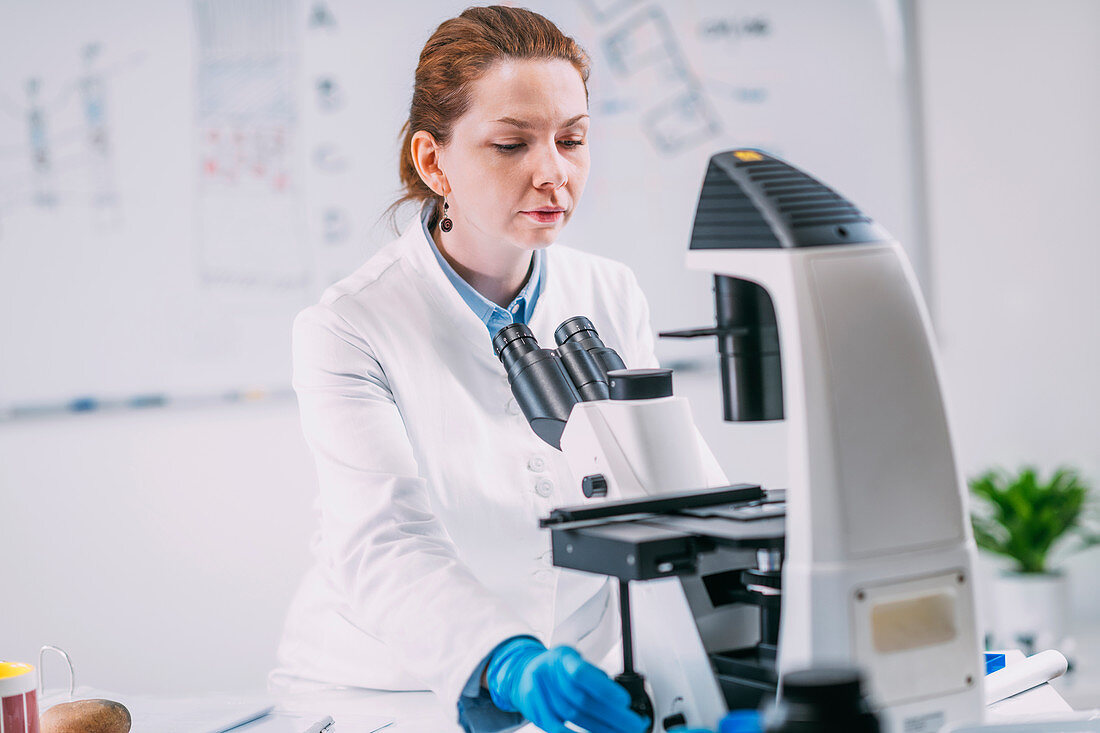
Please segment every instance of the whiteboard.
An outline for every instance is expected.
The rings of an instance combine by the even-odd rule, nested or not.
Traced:
[[[289,382],[289,323],[329,284],[349,273],[394,235],[382,213],[397,196],[398,130],[406,117],[417,55],[437,23],[462,11],[466,2],[366,3],[353,0],[161,0],[143,1],[7,0],[0,8],[0,415],[13,406],[158,395],[174,399],[286,389]],[[889,0],[715,0],[711,2],[577,0],[528,3],[576,38],[593,58],[590,88],[592,167],[587,189],[560,241],[629,263],[647,292],[658,331],[704,325],[713,319],[710,279],[682,267],[699,188],[709,155],[732,147],[757,146],[785,158],[842,192],[907,245],[918,269],[924,269],[914,192],[907,62],[900,5]],[[658,351],[665,362],[695,358],[700,346],[662,341]]]

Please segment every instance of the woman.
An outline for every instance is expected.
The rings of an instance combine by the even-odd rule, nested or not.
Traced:
[[[613,654],[619,629],[607,579],[552,568],[548,537],[536,522],[553,507],[581,502],[562,455],[536,437],[517,408],[490,339],[513,321],[527,323],[541,343],[553,345],[553,329],[569,316],[587,315],[630,367],[655,366],[647,305],[632,273],[622,264],[553,244],[579,203],[588,173],[587,59],[580,47],[543,16],[514,7],[471,8],[440,25],[421,52],[399,168],[406,200],[421,204],[421,213],[400,236],[297,317],[293,331],[294,379],[304,430],[318,470],[320,529],[313,546],[315,561],[292,604],[272,680],[277,684],[299,681],[395,690],[430,689],[456,705],[466,730],[500,730],[530,720],[546,730],[562,730],[566,720],[592,731],[641,731],[645,721],[628,710],[628,695],[593,664]]]

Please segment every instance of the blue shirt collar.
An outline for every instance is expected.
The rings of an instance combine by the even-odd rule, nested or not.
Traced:
[[[420,219],[423,230],[435,257],[443,271],[464,301],[489,330],[490,337],[494,337],[500,329],[512,323],[528,324],[534,312],[535,306],[543,288],[545,264],[545,253],[542,249],[534,251],[532,268],[524,286],[506,309],[499,306],[481,295],[459,275],[441,254],[427,226],[431,208],[426,206],[421,213]]]

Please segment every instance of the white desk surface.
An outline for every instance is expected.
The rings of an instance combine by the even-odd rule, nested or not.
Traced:
[[[443,706],[432,692],[391,692],[354,689],[334,690],[279,694],[275,698],[278,711],[321,716],[332,715],[339,733],[356,733],[370,728],[363,725],[363,718],[385,717],[394,719],[394,724],[384,729],[388,733],[461,733],[461,728],[456,721],[455,706]]]
[[[276,705],[276,711],[320,719],[329,714],[335,720],[337,733],[372,733],[384,722],[392,720],[392,724],[381,729],[386,733],[462,733],[455,719],[456,713],[454,706],[441,704],[432,692],[394,692],[346,688],[285,693],[268,696],[261,692],[241,693],[239,699],[256,701],[267,698]],[[1005,722],[1046,717],[1074,716],[1070,707],[1048,683],[989,706],[988,722]],[[126,697],[90,688],[79,688],[76,695],[77,699],[100,697],[126,701]],[[42,710],[64,699],[59,695],[47,695],[43,700]],[[200,695],[190,697],[191,701],[238,697],[233,695]],[[139,711],[135,710],[134,733],[143,733]],[[538,729],[530,724],[520,729],[521,733],[537,733]],[[249,726],[240,727],[240,733],[247,733]]]
[[[271,693],[258,690],[241,692],[176,693],[169,695],[132,695],[86,686],[77,687],[73,699],[106,699],[119,701],[131,710],[134,733],[178,733],[218,729],[274,705],[276,713],[289,713],[319,720],[332,715],[339,733],[369,733],[392,721],[382,729],[387,733],[461,733],[454,706],[442,706],[431,692],[391,692],[361,689],[337,689]],[[51,690],[42,696],[39,707],[41,712],[58,703],[70,700],[66,690]],[[263,730],[259,721],[240,726],[239,733],[248,733],[249,729]],[[538,730],[526,726],[524,732]]]
[[[269,696],[259,692],[243,695],[243,699],[268,699],[276,705],[276,711],[320,718],[330,714],[335,721],[337,733],[359,733],[377,730],[381,719],[392,720],[392,724],[384,728],[385,733],[461,733],[454,705],[443,705],[431,692],[392,692],[351,688],[275,692]],[[1071,706],[1047,683],[994,704],[988,708],[990,722],[1005,722],[1037,716],[1073,715]],[[120,698],[91,688],[77,689],[77,698],[99,697]],[[60,700],[58,696],[44,696],[42,710]],[[1007,661],[1010,665],[1024,657],[1016,651]],[[521,729],[522,733],[535,733],[539,729],[529,725]],[[135,719],[135,733],[140,733],[139,720]],[[208,696],[199,695],[191,699],[202,699]],[[240,733],[246,733],[248,726],[243,726]]]
[[[400,693],[349,689],[345,690],[300,693],[283,695],[277,698],[281,709],[291,712],[315,713],[332,715],[337,722],[337,732],[359,731],[352,722],[356,715],[378,715],[393,718],[396,724],[385,729],[386,733],[460,733],[461,728],[456,724],[454,706],[443,706],[431,692],[406,692]],[[1047,683],[996,703],[987,708],[988,720],[1002,722],[1039,715],[1046,716],[1072,715],[1075,706],[1080,713],[1100,705],[1096,690],[1100,688],[1100,672],[1087,663],[1100,657],[1100,633],[1086,638],[1082,634],[1080,672],[1077,680],[1068,681],[1080,687],[1086,683],[1088,695],[1080,694],[1072,707],[1059,691]],[[1007,663],[1015,663],[1025,656],[1017,650],[1008,655]],[[538,731],[534,726],[525,726],[523,733]],[[341,715],[352,725],[339,726]],[[1066,680],[1056,680],[1060,688]],[[1088,679],[1080,679],[1081,672]]]
[[[381,716],[395,719],[395,724],[385,729],[387,733],[462,733],[455,720],[454,707],[441,705],[434,695],[428,692],[389,692],[347,689],[286,694],[276,697],[280,711],[332,716],[336,722],[336,730],[340,733],[363,730],[355,726],[357,716]],[[987,707],[990,722],[1006,722],[1043,716],[1058,717],[1073,713],[1072,709],[1050,684],[1044,684]],[[1023,654],[1015,651],[1007,662],[1012,663],[1023,659]],[[520,729],[525,733],[539,731],[530,725]],[[348,722],[341,726],[342,719]]]

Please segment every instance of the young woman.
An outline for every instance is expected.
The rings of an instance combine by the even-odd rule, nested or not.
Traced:
[[[656,366],[647,305],[632,273],[622,264],[553,243],[578,207],[589,171],[587,90],[588,62],[583,50],[548,20],[527,10],[495,6],[472,8],[438,26],[420,55],[400,163],[405,202],[420,203],[420,213],[402,234],[296,318],[293,333],[294,379],[304,431],[319,473],[319,529],[313,545],[315,560],[290,609],[273,684],[304,682],[397,690],[430,689],[457,709],[466,730],[502,730],[529,720],[548,731],[566,730],[565,721],[594,732],[640,732],[646,721],[628,710],[629,696],[593,663],[614,664],[619,621],[608,580],[551,567],[548,536],[537,523],[554,507],[581,502],[562,455],[538,439],[521,415],[490,342],[499,329],[513,322],[527,323],[542,344],[552,346],[555,326],[573,315],[587,315],[630,368]]]

